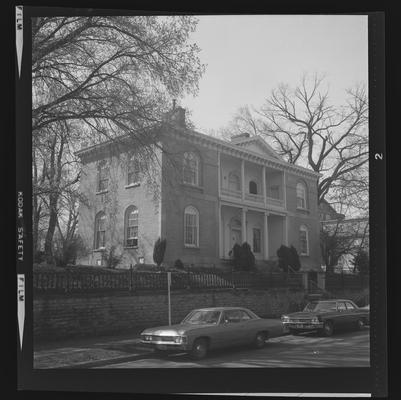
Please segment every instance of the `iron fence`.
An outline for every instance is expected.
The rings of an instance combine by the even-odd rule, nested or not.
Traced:
[[[33,288],[35,292],[83,292],[106,291],[163,291],[167,289],[167,274],[163,272],[138,272],[131,269],[118,272],[82,272],[78,270],[65,272],[33,271]],[[214,271],[191,272],[171,272],[171,290],[188,289],[208,289],[251,288],[255,289],[278,288],[303,288],[302,273],[272,273],[228,272],[213,270]]]

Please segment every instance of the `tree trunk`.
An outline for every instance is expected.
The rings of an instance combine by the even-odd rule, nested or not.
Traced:
[[[48,229],[46,234],[44,250],[47,263],[50,264],[54,262],[53,255],[53,239],[55,231],[57,224],[57,204],[58,196],[50,195],[49,212],[49,220]]]

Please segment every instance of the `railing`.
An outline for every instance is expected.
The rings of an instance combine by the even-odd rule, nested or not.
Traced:
[[[268,205],[271,205],[279,207],[284,207],[284,200],[276,198],[268,197],[266,199]]]
[[[369,276],[362,274],[349,274],[339,273],[341,274],[333,273],[326,273],[325,280],[325,285],[326,289],[330,290],[343,289],[361,289],[369,287]]]
[[[245,200],[261,203],[264,203],[264,199],[263,195],[247,193],[245,195]]]
[[[33,288],[36,293],[47,292],[61,293],[70,292],[122,291],[162,291],[167,290],[167,274],[163,272],[138,272],[130,270],[106,273],[70,272],[43,272],[33,271]],[[237,288],[262,289],[283,287],[288,288],[303,288],[302,273],[272,273],[268,274],[243,272],[195,272],[190,271],[186,272],[171,272],[171,289],[218,289]]]
[[[234,190],[222,188],[220,190],[221,195],[229,197],[232,197],[240,199],[242,198],[242,192],[237,190]]]

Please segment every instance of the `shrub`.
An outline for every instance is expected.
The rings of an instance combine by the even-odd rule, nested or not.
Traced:
[[[246,242],[244,242],[241,247],[241,254],[240,261],[241,259],[240,265],[241,269],[247,271],[253,270],[255,267],[255,257],[251,249],[250,245]]]
[[[235,243],[230,253],[232,265],[234,268],[235,269],[240,269],[241,265],[241,260],[242,250],[241,246],[237,243]]]
[[[164,258],[166,247],[166,239],[164,239],[158,238],[154,245],[153,258],[154,262],[156,263],[159,268],[162,263]]]
[[[113,269],[119,264],[122,258],[122,255],[116,255],[116,246],[112,246],[108,249],[104,250],[103,254],[103,258],[106,268]]]
[[[364,250],[360,250],[356,255],[352,263],[354,266],[354,272],[358,272],[361,274],[369,274],[369,256],[368,252]]]
[[[284,272],[288,272],[288,267],[290,266],[293,270],[298,271],[300,270],[301,266],[300,260],[297,251],[294,246],[288,247],[284,245],[281,245],[279,249],[278,249],[276,253],[279,259],[279,268],[283,270]]]
[[[61,238],[57,238],[54,242],[54,246],[53,255],[54,261],[57,266],[64,267],[68,265],[75,264],[78,255],[84,253],[86,250],[84,243],[80,236],[75,236],[70,239],[66,240],[61,240]]]
[[[182,270],[184,270],[184,266],[183,262],[179,259],[177,259],[176,261],[175,259],[174,268],[176,268]]]

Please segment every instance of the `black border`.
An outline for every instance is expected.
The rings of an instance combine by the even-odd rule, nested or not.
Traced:
[[[32,330],[32,275],[31,271],[32,249],[31,234],[25,237],[25,262],[17,265],[17,271],[26,272],[26,316],[23,354],[19,353],[19,344],[17,338],[18,386],[20,390],[129,393],[223,392],[227,393],[272,392],[297,393],[304,392],[327,393],[371,393],[376,396],[385,396],[387,391],[386,278],[386,258],[385,195],[386,175],[385,162],[377,162],[374,153],[385,153],[384,64],[384,14],[369,8],[370,12],[360,11],[367,8],[349,5],[340,11],[318,3],[311,7],[304,3],[290,7],[286,4],[269,7],[269,10],[257,8],[227,11],[227,7],[215,5],[213,12],[200,8],[194,10],[189,7],[163,7],[145,2],[135,2],[135,8],[144,11],[115,10],[96,10],[72,8],[69,1],[65,6],[70,8],[30,8],[24,5],[24,41],[22,79],[17,80],[16,63],[14,72],[16,85],[15,98],[17,117],[15,121],[16,137],[16,172],[17,184],[15,194],[21,187],[24,193],[24,226],[27,233],[32,231],[30,214],[32,194],[31,179],[31,140],[30,123],[31,119],[30,16],[49,14],[133,14],[159,13],[230,14],[257,14],[261,13],[288,14],[369,14],[369,88],[370,114],[370,235],[372,268],[371,275],[371,310],[372,314],[371,341],[371,368],[305,368],[196,369],[98,370],[32,370],[33,345]],[[86,2],[88,7],[97,6],[91,2]],[[15,42],[12,51],[15,56]],[[15,18],[14,7],[11,14]],[[14,331],[18,338],[17,327]]]

